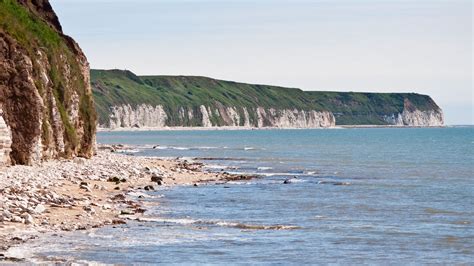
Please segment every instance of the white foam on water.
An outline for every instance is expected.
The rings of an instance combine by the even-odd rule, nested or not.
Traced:
[[[293,178],[285,180],[291,183],[301,183],[306,182],[309,180],[300,179]]]
[[[115,152],[122,153],[137,153],[141,151],[138,149],[120,149]]]
[[[256,169],[261,170],[270,170],[274,168],[272,167],[259,167]]]
[[[170,147],[170,149],[177,150],[190,150],[190,148],[184,147]]]
[[[186,218],[169,218],[147,217],[141,217],[138,221],[160,222],[165,223],[172,223],[182,225],[214,225],[218,226],[250,230],[290,230],[299,229],[302,227],[291,225],[284,225],[280,224],[272,225],[248,224],[244,223],[218,220],[198,220]]]
[[[153,149],[161,150],[165,150],[170,148],[167,146],[154,146]]]
[[[211,169],[229,169],[233,168],[231,166],[217,165],[205,165],[204,168]]]
[[[309,174],[299,173],[282,172],[277,172],[273,173],[256,173],[256,174],[265,176],[269,177],[274,176],[306,176]]]
[[[171,146],[156,146],[152,149],[163,150],[189,150],[191,149],[187,147]]]
[[[255,182],[251,182],[235,181],[229,181],[224,184],[239,185],[249,185],[256,184]]]
[[[185,225],[194,224],[198,222],[198,220],[191,219],[185,218],[176,219],[174,218],[164,218],[152,217],[154,218],[148,217],[139,217],[138,220],[141,221],[153,222],[170,223]]]
[[[202,146],[200,147],[196,147],[193,149],[204,150],[219,149],[219,147],[209,146]]]

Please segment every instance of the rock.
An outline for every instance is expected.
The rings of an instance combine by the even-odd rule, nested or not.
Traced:
[[[147,191],[151,191],[155,190],[153,186],[149,185],[148,185],[143,188]]]
[[[138,170],[139,169],[134,168],[131,170],[131,171],[133,175],[138,176],[142,173]]]
[[[115,182],[116,184],[120,183],[121,179],[120,181],[120,178],[119,178],[115,176],[116,177],[111,177],[106,181],[111,182]]]
[[[114,201],[122,201],[126,199],[125,195],[121,194],[118,194],[112,197],[113,202]]]
[[[333,185],[340,186],[346,186],[351,184],[348,182],[336,182],[334,183],[333,184]]]
[[[286,179],[287,180],[284,180],[283,184],[290,184],[294,182],[292,181],[298,178],[295,176],[294,177]]]
[[[21,215],[21,219],[22,218],[24,219],[24,223],[27,224],[32,224],[33,222],[34,221],[32,216],[28,213],[24,213]]]
[[[39,204],[35,207],[34,212],[38,214],[39,214],[43,213],[46,209],[44,205],[40,204]]]
[[[16,216],[11,216],[13,217],[9,220],[12,222],[18,223],[22,223],[23,221],[24,220],[20,217],[15,215]]]
[[[83,210],[91,214],[94,214],[95,213],[95,209],[93,207],[89,206],[85,206],[84,205]]]
[[[155,173],[153,175],[152,173],[151,180],[152,182],[156,182],[156,183],[160,182],[161,183],[163,181],[163,177]],[[160,185],[162,184],[158,184]]]
[[[108,210],[112,208],[110,204],[104,204],[102,207],[103,210]]]
[[[124,220],[120,219],[115,219],[113,220],[112,220],[111,224],[116,225],[122,224],[126,224],[126,222]]]
[[[80,185],[81,190],[82,189],[84,189],[88,192],[91,192],[92,191],[88,186],[84,185]]]
[[[120,214],[123,215],[132,215],[135,213],[131,210],[121,210]]]
[[[3,157],[8,148],[9,153],[9,161],[15,165],[24,164],[28,165],[39,164],[44,160],[59,158],[65,158],[70,159],[75,156],[91,157],[93,152],[95,144],[96,118],[91,87],[89,82],[90,78],[89,65],[85,56],[76,42],[70,37],[64,35],[56,15],[47,0],[34,1],[28,0],[15,2],[15,8],[5,8],[2,4],[2,16],[18,16],[20,11],[29,18],[25,20],[19,19],[15,26],[23,32],[20,36],[16,30],[5,30],[3,24],[0,36],[0,81],[1,85],[0,108],[0,117],[4,120],[9,132],[7,136],[2,136],[0,152],[0,163],[4,162]],[[43,32],[36,30],[30,24],[34,21],[34,25],[43,25],[48,28],[48,38],[62,44],[54,49],[47,49],[42,42],[34,41],[45,37]],[[59,99],[54,92],[60,87],[63,93]],[[25,40],[23,36],[30,36],[30,40]],[[69,121],[66,126],[63,121]],[[3,143],[7,145],[4,150]],[[2,24],[6,21],[2,18]]]
[[[81,157],[78,157],[74,158],[73,162],[80,165],[84,165],[86,163],[86,159]]]

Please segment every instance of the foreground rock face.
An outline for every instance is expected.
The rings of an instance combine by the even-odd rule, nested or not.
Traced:
[[[95,122],[96,118],[90,85],[89,68],[87,60],[77,44],[69,37],[63,34],[57,17],[47,0],[12,0],[0,2],[0,110],[1,116],[11,134],[11,147],[0,148],[0,154],[8,153],[12,164],[31,164],[44,159],[78,156],[92,157],[95,140]]]
[[[331,127],[335,126],[335,119],[333,113],[324,111],[320,112],[312,110],[308,111],[293,109],[281,109],[257,107],[258,108],[247,108],[227,107],[220,105],[216,108],[212,108],[208,106],[201,105],[197,111],[191,109],[187,110],[183,108],[180,109],[178,116],[181,121],[191,121],[197,117],[200,118],[200,125],[204,127],[222,126],[251,128],[249,127],[260,128],[270,127],[279,128],[314,128]],[[107,127],[112,129],[121,128],[161,128],[172,125],[167,124],[168,115],[165,111],[162,105],[154,106],[144,104],[134,107],[130,105],[112,106],[110,113],[109,122],[101,127]],[[249,112],[251,112],[257,119],[251,122]],[[220,120],[220,124],[215,122]]]
[[[4,121],[2,112],[0,110],[0,167],[5,166],[10,164],[11,139],[11,134],[10,130]]]

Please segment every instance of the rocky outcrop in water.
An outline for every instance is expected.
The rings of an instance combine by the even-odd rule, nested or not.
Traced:
[[[90,85],[89,66],[86,58],[74,40],[63,34],[58,19],[47,0],[9,0],[0,2],[0,109],[5,123],[11,134],[11,142],[9,156],[12,164],[31,164],[44,159],[79,156],[92,157],[95,140],[96,118]],[[0,154],[6,154],[7,148],[2,148]]]

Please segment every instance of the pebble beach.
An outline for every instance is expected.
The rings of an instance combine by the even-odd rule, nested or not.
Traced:
[[[0,259],[10,259],[2,253],[12,246],[20,244],[30,239],[38,237],[42,233],[81,230],[86,230],[107,225],[121,224],[126,223],[128,219],[139,220],[146,209],[139,199],[147,197],[146,192],[161,186],[192,185],[196,186],[204,182],[224,182],[228,180],[244,179],[248,177],[232,175],[225,173],[208,173],[203,171],[203,164],[186,159],[173,158],[167,159],[130,156],[126,154],[127,147],[120,145],[113,146],[100,146],[96,156],[91,159],[77,158],[69,160],[57,160],[44,162],[31,166],[15,166],[3,168],[0,174]]]

